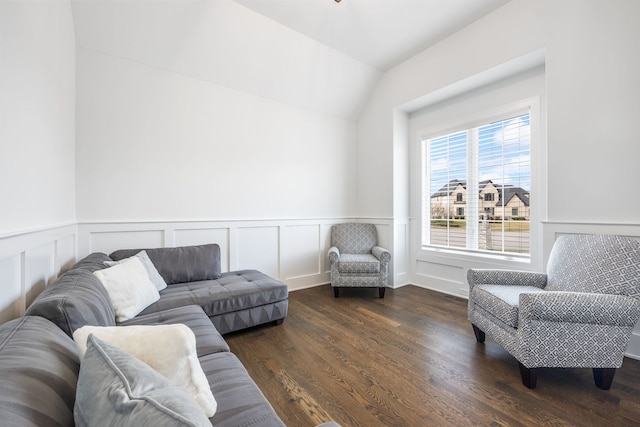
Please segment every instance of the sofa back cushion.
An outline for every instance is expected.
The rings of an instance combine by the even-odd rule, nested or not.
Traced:
[[[162,277],[168,285],[179,283],[219,279],[221,275],[220,248],[218,244],[208,244],[204,245],[179,247],[171,248],[139,249],[125,249],[116,251],[110,254],[111,258],[116,261],[136,255],[140,251],[145,250],[147,254]]]
[[[640,241],[627,237],[611,235],[576,234],[566,234],[559,237],[555,242],[549,258],[547,269],[548,277],[546,290],[612,294],[625,295],[640,298]]]
[[[25,315],[40,316],[52,321],[70,337],[77,328],[87,325],[96,326],[115,326],[115,313],[108,294],[101,282],[89,269],[75,268],[64,273],[53,285],[46,288],[27,309]]]
[[[79,361],[75,343],[51,322],[40,317],[23,317],[0,325],[0,424],[10,426],[38,427],[43,426],[74,426],[73,412],[79,368]]]

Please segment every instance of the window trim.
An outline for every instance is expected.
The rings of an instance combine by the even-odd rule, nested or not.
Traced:
[[[418,191],[418,202],[417,223],[419,232],[417,249],[418,253],[427,254],[439,253],[447,256],[462,259],[492,259],[504,261],[514,261],[531,265],[538,265],[541,259],[542,245],[541,226],[546,210],[546,141],[541,138],[541,132],[547,125],[543,123],[540,111],[540,96],[534,96],[522,100],[496,107],[486,109],[482,112],[468,116],[439,125],[418,130],[417,135],[417,142],[419,181],[416,187]],[[515,253],[493,253],[486,251],[477,251],[473,249],[423,245],[422,239],[425,203],[424,197],[425,183],[423,165],[424,154],[422,141],[484,125],[496,121],[503,120],[508,115],[517,115],[530,113],[531,127],[531,187],[530,192],[534,194],[533,198],[534,204],[530,212],[530,254],[522,255]]]

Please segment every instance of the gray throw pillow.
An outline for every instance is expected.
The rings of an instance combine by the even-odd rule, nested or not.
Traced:
[[[90,335],[87,341],[87,349],[80,366],[74,411],[75,424],[79,427],[102,426],[170,426],[191,427],[212,426],[201,409],[184,388],[168,380],[144,363],[125,352]]]

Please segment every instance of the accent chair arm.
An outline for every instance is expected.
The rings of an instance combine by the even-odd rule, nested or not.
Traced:
[[[519,298],[519,322],[520,326],[529,321],[543,321],[573,323],[621,326],[626,327],[633,327],[640,317],[640,301],[632,297],[622,295],[570,292],[555,292],[521,294]]]
[[[333,264],[339,261],[340,255],[339,249],[335,246],[334,246],[329,249],[328,254],[330,264]]]
[[[545,288],[547,283],[547,275],[544,273],[510,270],[484,269],[469,269],[467,273],[467,280],[471,289],[476,285],[482,284],[503,285],[532,286],[540,288]]]
[[[391,255],[389,251],[381,247],[377,246],[373,246],[372,251],[372,255],[376,257],[382,264],[388,264],[391,258]]]

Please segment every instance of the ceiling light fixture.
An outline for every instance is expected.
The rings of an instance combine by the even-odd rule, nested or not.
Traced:
[[[335,0],[336,3],[340,3],[341,0]]]

